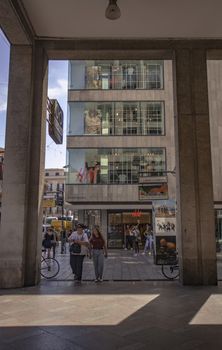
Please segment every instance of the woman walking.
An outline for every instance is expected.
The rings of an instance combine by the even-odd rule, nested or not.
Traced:
[[[91,250],[92,252],[93,261],[95,272],[95,282],[102,282],[103,280],[104,261],[104,257],[107,257],[107,251],[106,242],[102,235],[98,226],[95,226],[92,232],[92,235],[89,241],[90,245],[90,257],[91,255]]]
[[[42,246],[44,247],[47,252],[47,258],[51,258],[50,257],[51,248],[53,248],[53,258],[55,258],[55,254],[56,240],[55,234],[53,230],[53,228],[48,228],[44,236],[44,238],[42,242]]]
[[[81,283],[82,277],[83,262],[84,258],[88,251],[88,246],[89,244],[87,235],[83,230],[83,225],[81,224],[77,224],[77,230],[72,233],[69,237],[68,239],[70,243],[70,264],[74,275],[74,279],[77,283]]]

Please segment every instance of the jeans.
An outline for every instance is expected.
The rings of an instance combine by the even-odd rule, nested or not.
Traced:
[[[145,243],[144,252],[145,254],[148,249],[150,253],[151,252],[153,251],[153,241],[148,238],[147,238]]]
[[[128,249],[132,248],[132,243],[131,236],[127,235],[126,236],[126,248]]]
[[[104,258],[103,249],[93,249],[92,255],[93,257],[93,262],[95,271],[95,275],[96,279],[102,279],[103,275],[104,263]]]
[[[137,254],[139,253],[139,241],[138,240],[134,240],[134,253]]]
[[[83,262],[85,255],[76,255],[70,254],[70,263],[73,273],[75,276],[77,280],[81,281],[82,277]]]

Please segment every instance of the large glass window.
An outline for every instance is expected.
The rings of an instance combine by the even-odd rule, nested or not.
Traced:
[[[142,173],[158,176],[162,176],[166,169],[165,150],[164,148],[135,148],[133,149],[69,149],[68,154],[69,170],[67,179],[67,183],[72,184],[127,184],[138,183]]]
[[[113,103],[93,102],[73,102],[69,104],[69,134],[72,135],[114,135],[114,112]]]
[[[163,135],[165,131],[164,128],[164,102],[160,102],[156,101],[158,102],[142,102],[141,105],[141,116],[142,130],[144,135]]]
[[[148,102],[73,102],[69,103],[69,135],[164,135],[164,102],[160,101],[150,101]]]
[[[85,89],[101,90],[114,89],[163,89],[163,61],[139,60],[117,60],[113,61],[101,60],[92,60],[84,61],[76,60],[74,61],[70,61],[69,68],[69,88],[78,90]]]

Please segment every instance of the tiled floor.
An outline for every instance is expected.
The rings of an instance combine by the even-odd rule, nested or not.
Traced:
[[[163,280],[165,279],[161,272],[161,267],[154,264],[153,261],[153,256],[139,254],[141,255],[134,257],[132,251],[118,250],[109,250],[108,259],[105,260],[104,275],[104,279],[110,281],[116,281],[123,280],[121,281],[140,280]],[[61,249],[57,249],[56,257],[60,264],[60,272],[56,278],[56,280],[73,280],[73,276],[71,270],[69,262],[69,253],[63,255],[59,254],[60,250]],[[89,281],[95,279],[94,273],[93,262],[89,258],[85,258],[83,268],[83,280]],[[218,253],[218,278],[222,281],[222,253]],[[67,249],[68,252],[68,246]]]
[[[105,282],[99,285],[92,282],[83,282],[81,286],[74,285],[74,282],[66,282],[58,281],[50,282],[43,280],[41,286],[14,290],[0,290],[0,350],[112,350],[116,349],[125,350],[218,350],[222,349],[222,284],[216,287],[185,287],[176,282]]]

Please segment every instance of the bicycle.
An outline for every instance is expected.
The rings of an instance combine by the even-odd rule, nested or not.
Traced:
[[[47,279],[49,279],[53,278],[57,276],[60,270],[60,266],[58,261],[54,258],[48,257],[44,257],[44,256],[42,253],[41,260],[41,268],[40,272],[41,276]],[[45,252],[45,250],[42,250],[42,252]]]
[[[172,280],[176,279],[179,275],[179,267],[177,255],[173,254],[174,255],[169,255],[163,258],[164,263],[163,261],[161,268],[162,273],[167,279]]]

